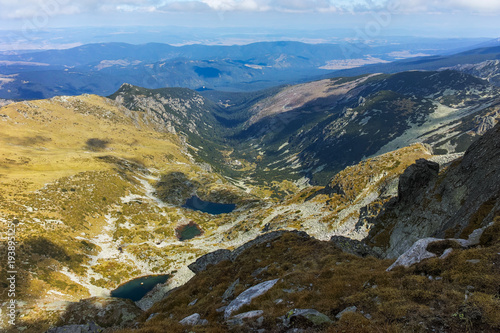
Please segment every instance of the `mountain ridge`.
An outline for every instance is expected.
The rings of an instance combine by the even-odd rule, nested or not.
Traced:
[[[153,89],[178,86],[201,90],[212,89],[235,91],[254,91],[282,84],[292,84],[309,81],[315,78],[327,78],[381,72],[391,73],[414,69],[433,70],[465,63],[476,63],[498,57],[491,47],[487,53],[468,51],[450,57],[434,55],[430,58],[414,58],[383,65],[367,65],[357,69],[331,72],[328,68],[342,68],[359,65],[397,60],[399,53],[412,55],[401,43],[387,46],[350,43],[328,44],[311,44],[289,41],[275,42],[258,42],[245,45],[221,46],[196,44],[179,46],[157,43],[138,45],[122,43],[101,43],[87,44],[70,49],[0,55],[0,70],[5,81],[0,90],[0,97],[12,99],[31,99],[48,98],[59,95],[78,95],[84,93],[111,95],[125,82]],[[433,59],[442,65],[427,65]],[[345,51],[355,49],[355,55]],[[412,44],[408,48],[420,48]]]

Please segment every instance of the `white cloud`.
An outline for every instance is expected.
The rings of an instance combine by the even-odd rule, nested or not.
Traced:
[[[317,11],[336,11],[337,7],[334,6],[331,1],[325,0],[274,0],[273,3],[274,8],[285,11],[294,11],[298,12]]]
[[[399,4],[397,12],[422,13],[449,13],[460,12],[480,14],[491,14],[500,13],[500,0],[81,0],[77,1],[69,0],[26,0],[20,1],[0,0],[0,18],[17,19],[30,19],[38,15],[56,16],[98,12],[110,13],[123,11],[130,12],[136,11],[141,12],[193,12],[216,11],[267,12],[309,13],[314,12],[349,12],[354,13],[378,10],[394,3]]]
[[[210,10],[210,7],[206,4],[199,1],[173,1],[158,7],[159,12],[160,11],[168,11],[189,12],[198,12]]]
[[[400,0],[396,0],[400,2],[399,8],[402,11],[424,13],[442,13],[467,12],[477,14],[489,14],[500,13],[500,0],[405,0],[407,1]]]
[[[163,10],[198,10],[202,11],[208,9],[218,11],[241,11],[264,12],[270,11],[291,12],[296,12],[335,11],[336,9],[331,0],[188,0],[178,1],[170,1],[158,9]]]
[[[131,11],[140,10],[151,9],[155,10],[163,1],[159,0],[83,0],[79,1],[65,0],[26,0],[20,1],[0,0],[0,17],[14,19],[33,19],[34,17],[44,15],[49,16],[70,15],[89,12],[103,12],[127,10]]]

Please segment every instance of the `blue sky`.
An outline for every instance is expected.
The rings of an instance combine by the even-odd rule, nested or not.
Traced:
[[[379,29],[388,34],[408,34],[424,36],[457,37],[500,37],[500,0],[356,0],[352,1],[340,0],[24,0],[20,1],[0,0],[0,29],[39,29],[72,26],[123,26],[127,25],[209,27],[251,27],[305,29],[354,29],[372,31]]]

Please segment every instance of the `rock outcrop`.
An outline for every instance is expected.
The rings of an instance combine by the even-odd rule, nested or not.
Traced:
[[[224,312],[224,318],[229,319],[234,311],[236,311],[244,305],[249,304],[254,298],[259,296],[263,294],[273,287],[280,279],[275,279],[260,283],[248,289],[243,292],[230,303],[227,307]]]
[[[440,254],[440,258],[445,258],[452,252],[453,246],[465,248],[477,245],[480,243],[480,239],[486,228],[493,225],[491,222],[489,225],[482,228],[477,229],[473,232],[471,234],[467,240],[463,239],[439,239],[430,237],[421,239],[417,241],[390,266],[386,271],[390,271],[394,268],[400,266],[408,267],[414,264],[421,262],[422,260],[438,256],[438,254],[428,248],[434,245],[445,244],[446,249]]]
[[[423,159],[418,159],[415,163],[409,166],[399,178],[398,191],[398,200],[401,201],[405,200],[410,201],[417,197],[421,190],[433,179],[439,174],[439,163],[434,162]]]
[[[254,239],[244,244],[232,251],[224,249],[220,249],[209,253],[204,255],[199,258],[193,263],[188,266],[189,269],[195,273],[198,273],[202,271],[206,270],[208,265],[215,265],[225,260],[229,260],[234,261],[241,253],[250,248],[257,245],[262,243],[271,241],[281,236],[285,233],[294,233],[304,238],[308,238],[310,237],[306,232],[300,231],[288,231],[280,230],[271,232],[261,235]]]
[[[314,309],[293,309],[287,313],[283,322],[284,326],[287,327],[295,326],[302,327],[318,327],[324,325],[334,323],[329,317],[322,313]]]
[[[208,265],[214,265],[219,263],[225,260],[230,260],[231,256],[231,251],[226,249],[220,249],[202,256],[187,267],[193,272],[196,273],[206,270]]]
[[[261,326],[264,318],[263,317],[264,311],[260,310],[255,310],[243,313],[234,316],[225,322],[230,326],[240,326],[246,324],[253,324],[256,326]]]
[[[453,162],[437,176],[435,176],[437,166],[421,161],[409,168],[400,179],[400,198],[386,204],[382,213],[371,221],[373,227],[367,239],[369,245],[380,249],[384,257],[396,258],[410,248],[417,240],[428,237],[445,238],[458,238],[467,239],[474,230],[486,226],[500,213],[500,174],[497,169],[500,164],[500,125],[497,124],[494,128],[472,144],[463,157]]]
[[[204,319],[201,318],[200,314],[196,313],[186,317],[179,322],[181,325],[188,326],[206,325],[208,324],[208,320]]]

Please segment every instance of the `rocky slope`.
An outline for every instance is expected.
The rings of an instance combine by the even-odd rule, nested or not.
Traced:
[[[15,101],[3,99],[0,99],[0,107],[13,103]]]
[[[321,239],[326,239],[335,234],[349,234],[354,229],[362,207],[370,203],[415,159],[431,156],[427,148],[417,145],[364,162],[359,175],[373,169],[373,175],[363,179],[356,191],[329,198],[330,192],[316,193],[320,188],[300,191],[292,182],[265,187],[239,183],[246,191],[234,186],[204,164],[197,165],[188,152],[189,146],[176,135],[164,130],[156,131],[153,125],[156,114],[129,110],[114,101],[91,95],[10,104],[1,109],[2,171],[1,223],[5,226],[14,220],[18,221],[20,277],[18,286],[22,302],[20,319],[29,327],[31,321],[64,308],[68,302],[91,296],[107,296],[110,290],[135,277],[151,274],[176,272],[169,282],[143,302],[145,308],[172,288],[187,281],[193,274],[186,267],[198,257],[214,250],[235,248],[268,231],[279,229],[303,229]],[[182,201],[195,193],[205,200],[238,203],[238,209],[233,213],[216,216],[181,208]],[[177,238],[175,229],[193,222],[203,230],[203,235],[181,243]],[[282,202],[266,199],[277,189],[290,197]],[[368,229],[360,228],[358,236],[366,233]],[[343,207],[349,207],[349,214],[343,213]]]
[[[381,248],[385,257],[397,257],[410,247],[417,239],[428,237],[467,238],[473,230],[487,225],[500,213],[500,176],[498,172],[498,166],[500,162],[500,152],[498,143],[500,139],[500,125],[496,125],[493,129],[489,131],[469,148],[463,157],[455,161],[438,174],[439,166],[422,161],[406,170],[400,180],[398,197],[387,204],[380,215],[370,221],[374,226],[370,233],[368,240],[374,245]]]
[[[125,329],[121,332],[155,332],[167,327],[174,332],[183,332],[190,329],[214,332],[225,330],[246,332],[271,331],[322,331],[371,332],[376,330],[395,331],[447,331],[493,332],[500,328],[499,275],[500,225],[499,179],[496,168],[500,154],[500,124],[471,145],[463,157],[450,164],[439,174],[439,163],[420,159],[405,170],[399,178],[396,196],[386,204],[381,214],[369,220],[374,226],[368,238],[369,242],[386,242],[383,255],[389,257],[408,249],[415,240],[430,236],[459,238],[455,240],[425,239],[425,249],[430,255],[419,259],[406,267],[392,268],[390,260],[380,260],[370,256],[363,258],[339,251],[345,241],[335,237],[329,242],[320,242],[303,233],[272,233],[258,238],[240,250],[214,253],[197,260],[196,264],[189,267],[197,273],[192,280],[169,294],[141,317],[134,328]],[[321,191],[330,195],[344,195],[347,199],[357,183],[343,182],[340,176]],[[459,244],[475,230],[483,227],[476,240],[463,248]]]
[[[185,285],[170,292],[166,297],[140,316],[135,318],[135,323],[126,328],[110,328],[110,320],[93,316],[100,326],[105,328],[104,332],[163,332],[166,328],[170,332],[219,332],[223,331],[242,332],[365,332],[382,331],[495,332],[500,326],[498,291],[500,275],[498,259],[500,223],[497,218],[496,224],[486,230],[481,238],[479,247],[454,250],[447,258],[432,258],[408,268],[400,267],[390,272],[385,271],[392,261],[369,257],[363,258],[344,253],[332,242],[321,242],[302,233],[285,233],[252,245],[230,260],[226,259],[208,266]],[[75,325],[84,323],[76,320],[60,320],[60,324]],[[435,243],[430,250],[439,253],[444,246]],[[62,318],[68,318],[73,311],[69,310]]]

